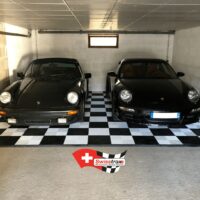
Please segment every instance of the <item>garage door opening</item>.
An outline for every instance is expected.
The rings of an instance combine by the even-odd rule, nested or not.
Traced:
[[[0,91],[4,88],[9,84],[9,80],[8,63],[7,59],[6,44],[6,36],[0,34]],[[0,24],[0,31],[4,31],[4,24]]]

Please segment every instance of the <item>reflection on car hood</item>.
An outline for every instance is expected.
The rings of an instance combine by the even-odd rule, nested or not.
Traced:
[[[158,105],[158,106],[162,105],[166,105],[168,107],[183,106],[183,105],[186,101],[188,102],[187,98],[187,94],[190,87],[181,80],[179,79],[122,79],[120,80],[124,87],[129,90],[133,93],[133,102],[139,106],[145,106],[150,107]]]
[[[17,107],[24,108],[34,108],[43,107],[41,108],[48,107],[54,107],[65,106],[66,104],[65,99],[67,92],[71,89],[75,87],[78,81],[76,80],[56,80],[48,81],[36,79],[27,78],[22,81],[22,82],[18,92],[15,97],[15,102]]]

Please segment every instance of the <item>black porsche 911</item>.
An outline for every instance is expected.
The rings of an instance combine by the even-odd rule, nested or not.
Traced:
[[[52,125],[57,124],[68,124],[84,118],[84,107],[88,92],[88,80],[92,75],[88,73],[83,75],[80,65],[76,59],[60,58],[45,58],[32,61],[24,73],[18,73],[19,80],[13,83],[4,90],[0,95],[0,116],[5,119],[6,119],[9,124],[19,125],[48,124]]]
[[[112,81],[108,81],[108,92],[111,96],[113,117],[123,120],[146,124],[184,124],[196,122],[199,120],[200,112],[200,96],[198,91],[191,86],[178,78],[184,76],[184,73],[180,72],[176,73],[166,61],[158,59],[125,59],[120,62],[116,73],[112,72],[108,73],[108,77],[116,77],[114,82],[112,85]]]

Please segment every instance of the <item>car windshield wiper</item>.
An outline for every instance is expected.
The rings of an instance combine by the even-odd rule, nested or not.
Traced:
[[[66,74],[51,74],[50,77],[62,76],[66,76]]]
[[[170,77],[130,77],[126,78],[128,77],[124,77],[121,79],[174,79]]]
[[[66,74],[52,74],[50,75],[42,75],[38,76],[38,78],[43,80],[56,79],[60,79],[58,78],[66,76]],[[67,76],[66,78],[68,78]]]
[[[70,80],[73,79],[73,80],[77,78],[75,77],[73,77],[72,74],[52,74],[54,75],[50,75],[49,78],[52,79],[66,79]]]

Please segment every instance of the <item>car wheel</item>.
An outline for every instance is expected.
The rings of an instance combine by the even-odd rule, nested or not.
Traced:
[[[112,114],[113,116],[115,109],[115,107],[114,104],[115,106],[114,101],[111,93],[111,97],[112,109]]]
[[[114,121],[119,121],[119,119],[116,114],[116,110],[115,103],[116,105],[115,100],[113,93],[111,93],[111,97],[112,107],[112,117]]]
[[[80,120],[83,121],[84,121],[85,111],[85,105],[86,99],[85,101],[84,99],[83,104],[81,107],[81,115]]]

